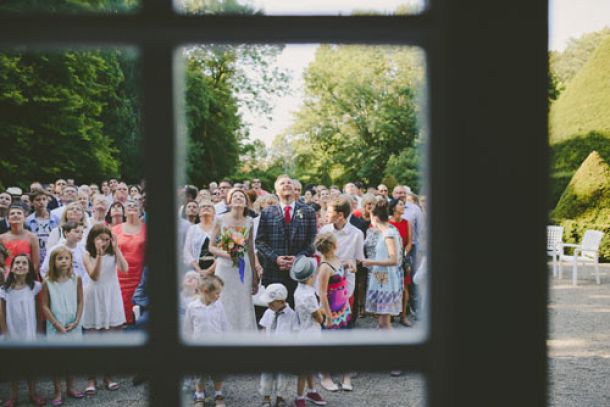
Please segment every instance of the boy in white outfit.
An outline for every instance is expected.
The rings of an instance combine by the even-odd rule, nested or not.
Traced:
[[[299,327],[299,335],[308,335],[321,337],[322,326],[325,316],[322,310],[314,287],[314,283],[317,277],[316,272],[317,264],[314,258],[299,256],[294,262],[290,272],[290,277],[299,283],[294,293],[295,307],[295,311]],[[311,373],[300,375],[297,382],[297,396],[294,403],[295,407],[306,407],[306,400],[320,406],[324,406],[328,402],[314,389],[314,377]],[[305,387],[307,383],[307,391],[305,394]]]
[[[190,340],[195,340],[203,338],[211,334],[218,334],[226,332],[230,330],[230,325],[227,319],[222,303],[218,299],[225,283],[218,277],[213,275],[204,277],[200,282],[199,289],[199,298],[191,302],[187,305],[186,312],[183,323],[186,338]],[[215,392],[214,400],[216,407],[225,407],[224,396],[222,392],[223,384],[223,376],[212,376]],[[204,376],[197,381],[193,398],[195,407],[203,407],[205,404],[205,399],[204,386],[205,388]]]
[[[283,284],[275,283],[266,287],[265,292],[260,296],[260,300],[268,304],[268,308],[263,315],[259,323],[265,330],[267,335],[274,335],[290,333],[295,331],[298,327],[296,321],[295,313],[286,301],[288,294],[287,288]],[[263,401],[260,406],[263,407],[272,407],[271,398],[274,386],[276,389],[276,400],[275,407],[286,407],[285,395],[287,388],[287,375],[283,373],[273,373],[265,372],[261,374],[260,392],[263,397]]]

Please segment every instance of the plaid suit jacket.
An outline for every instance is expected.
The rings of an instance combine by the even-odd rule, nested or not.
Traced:
[[[298,284],[290,279],[288,271],[281,271],[277,265],[277,256],[296,256],[300,255],[313,256],[314,252],[313,242],[317,233],[316,216],[314,209],[297,201],[291,222],[287,225],[280,205],[271,206],[266,208],[262,211],[256,238],[256,247],[264,269],[263,278],[263,284],[282,283],[292,292]]]

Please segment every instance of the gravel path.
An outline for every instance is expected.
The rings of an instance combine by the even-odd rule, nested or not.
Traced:
[[[606,383],[610,374],[610,266],[603,265],[602,284],[596,285],[589,269],[580,273],[579,286],[573,287],[567,272],[562,280],[552,279],[550,285],[550,338],[548,342],[550,378],[549,405],[553,407],[610,407],[610,389]],[[416,375],[404,375],[396,378],[384,373],[360,373],[353,379],[354,391],[332,393],[319,389],[331,406],[352,407],[368,406],[401,407],[424,407],[424,379]],[[144,385],[133,387],[130,377],[116,377],[122,386],[117,392],[111,392],[100,389],[97,395],[83,400],[66,400],[65,406],[147,406],[148,386]],[[229,376],[224,384],[228,406],[257,406],[260,399],[257,390],[259,377],[255,375]],[[40,380],[39,391],[47,397],[53,395],[50,380]],[[0,399],[6,399],[9,391],[9,383],[0,383]],[[27,400],[26,385],[22,382],[20,390],[20,400]],[[373,318],[366,318],[361,326],[371,327],[375,324]],[[189,392],[184,392],[184,405],[191,405]],[[85,388],[85,378],[77,378],[78,388]],[[296,389],[296,379],[292,378],[289,388],[290,393]],[[207,384],[208,390],[211,395],[211,384]],[[397,325],[395,329],[406,329]]]

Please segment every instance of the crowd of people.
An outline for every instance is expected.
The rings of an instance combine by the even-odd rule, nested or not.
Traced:
[[[223,180],[200,189],[190,185],[180,189],[178,219],[182,263],[177,271],[182,281],[180,315],[184,338],[195,341],[213,333],[260,331],[268,335],[295,334],[319,335],[325,330],[353,329],[359,318],[375,317],[379,329],[392,330],[392,319],[409,328],[417,318],[425,290],[416,290],[414,279],[424,282],[425,271],[419,271],[424,259],[425,200],[403,185],[394,185],[391,196],[386,185],[366,188],[359,182],[339,186],[305,185],[283,174],[276,179],[272,193],[264,190],[259,179],[239,183]],[[7,340],[30,341],[45,335],[48,340],[146,327],[149,311],[146,289],[149,269],[145,264],[146,228],[146,196],[144,183],[132,186],[113,178],[98,184],[76,186],[73,180],[60,179],[51,185],[32,183],[28,194],[13,186],[0,193],[0,312],[0,329]],[[287,405],[286,375],[263,373],[260,380],[261,406]],[[304,406],[307,400],[321,406],[327,403],[315,389],[313,375],[299,376],[294,406]],[[352,374],[346,371],[336,384],[330,373],[321,372],[320,384],[326,391],[353,391]],[[73,378],[66,378],[67,397],[79,398],[94,395],[98,388],[95,377],[90,377],[83,393],[75,388]],[[205,377],[194,380],[194,405],[204,406]],[[217,406],[225,406],[222,377],[214,376],[214,400]],[[38,395],[34,381],[28,381],[30,400],[41,406],[47,401]],[[53,406],[63,403],[61,382],[54,378]],[[117,390],[120,386],[107,375],[102,379],[106,390]],[[13,382],[11,395],[4,405],[15,405],[18,382]]]

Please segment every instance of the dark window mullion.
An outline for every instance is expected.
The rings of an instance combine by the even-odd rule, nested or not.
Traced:
[[[141,361],[145,364],[151,363],[153,369],[151,377],[150,397],[152,405],[179,406],[178,382],[181,375],[180,367],[176,362],[179,346],[177,277],[176,272],[177,268],[178,252],[176,248],[177,237],[176,228],[177,224],[176,207],[175,185],[179,167],[176,162],[177,150],[176,126],[175,75],[179,76],[174,70],[174,48],[166,45],[151,44],[143,47],[141,56],[142,66],[142,118],[144,138],[144,150],[145,174],[147,181],[148,228],[146,261],[150,268],[149,289],[150,301],[152,305],[147,350],[153,356],[150,361]]]

